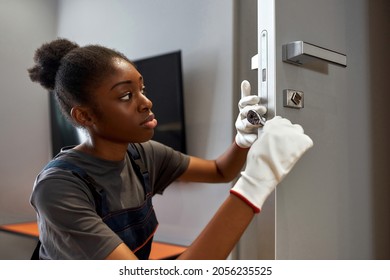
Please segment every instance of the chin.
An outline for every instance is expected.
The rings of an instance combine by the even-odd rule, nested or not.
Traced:
[[[135,143],[143,143],[149,141],[153,138],[154,134],[154,130],[151,130],[150,133],[146,133],[140,137],[138,137],[132,141],[130,142]]]

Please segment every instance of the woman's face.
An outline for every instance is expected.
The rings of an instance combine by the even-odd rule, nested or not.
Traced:
[[[113,63],[116,70],[110,75],[105,78],[94,93],[95,102],[98,112],[90,129],[94,136],[101,138],[107,141],[126,144],[130,142],[135,143],[145,142],[152,138],[157,121],[151,111],[152,103],[145,95],[145,88],[143,79],[140,73],[134,67],[131,63],[121,59],[114,59]]]

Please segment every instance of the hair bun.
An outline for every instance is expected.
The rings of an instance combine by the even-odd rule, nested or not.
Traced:
[[[43,44],[41,47],[36,50],[34,57],[35,66],[29,69],[28,70],[30,78],[33,82],[39,82],[42,86],[48,90],[53,90],[55,86],[55,82],[56,74],[58,70],[61,63],[61,59],[68,53],[72,50],[79,47],[77,44],[66,39],[58,39],[51,42]]]

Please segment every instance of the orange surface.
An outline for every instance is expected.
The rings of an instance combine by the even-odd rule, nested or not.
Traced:
[[[153,242],[151,251],[149,259],[154,260],[165,259],[169,258],[174,257],[181,254],[181,253],[185,251],[186,247],[182,246],[158,242]]]
[[[187,247],[158,242],[153,242],[150,257],[153,260],[170,258],[178,255],[182,253]],[[39,233],[38,231],[38,227],[36,222],[29,222],[27,223],[14,224],[4,225],[0,225],[0,230],[32,236],[38,237]]]
[[[2,225],[1,224],[0,229],[11,232],[23,234],[27,235],[34,236],[38,237],[39,233],[38,231],[38,227],[36,222],[30,222],[28,223],[14,224],[6,225]]]

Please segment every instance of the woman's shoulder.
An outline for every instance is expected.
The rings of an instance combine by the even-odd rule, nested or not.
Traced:
[[[75,196],[75,195],[86,198],[89,200],[90,196],[86,182],[84,178],[88,175],[84,169],[85,163],[86,162],[78,161],[76,157],[67,151],[65,151],[60,153],[54,158],[46,164],[46,165],[41,171],[36,178],[33,187],[32,198],[42,200],[40,201],[49,200],[60,200],[68,196]]]

